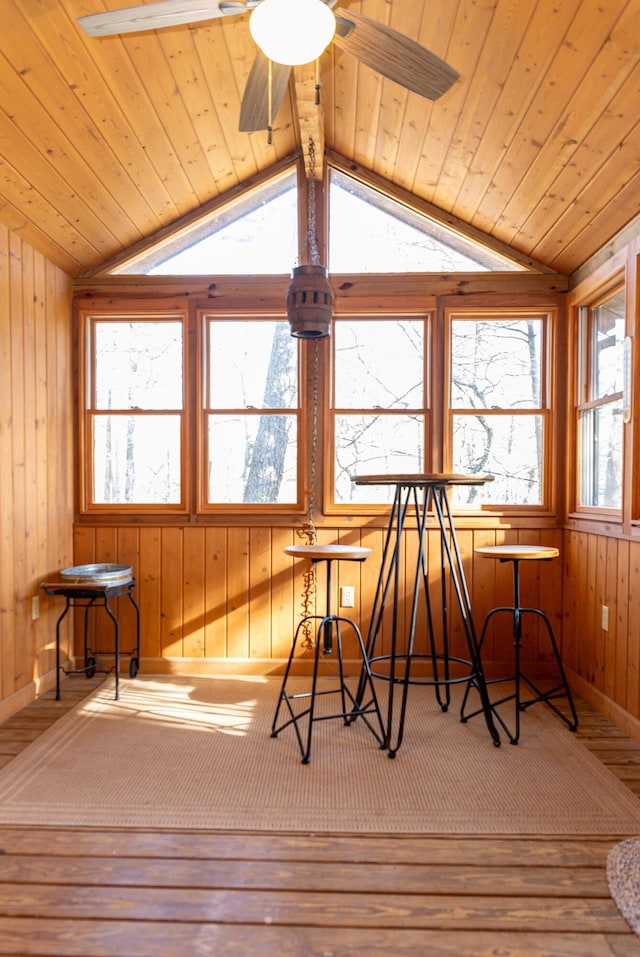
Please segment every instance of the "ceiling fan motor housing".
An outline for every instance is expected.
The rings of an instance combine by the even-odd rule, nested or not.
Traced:
[[[333,292],[327,277],[326,268],[322,265],[304,264],[293,268],[291,281],[286,295],[287,311],[292,336],[307,339],[329,337],[333,313]]]

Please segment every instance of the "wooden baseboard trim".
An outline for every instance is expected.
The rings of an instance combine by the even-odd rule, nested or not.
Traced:
[[[219,676],[225,675],[274,676],[283,675],[286,667],[286,659],[238,659],[142,658],[140,664],[140,674],[206,675]],[[509,675],[513,668],[513,659],[499,662],[485,662],[485,670],[488,677]],[[527,669],[528,662],[523,662],[524,669],[534,679],[552,677],[557,673],[552,665],[538,664]],[[291,672],[298,675],[311,675],[313,666],[313,657],[295,658]],[[428,660],[416,656],[413,661],[411,671],[418,677],[425,677],[433,673]],[[359,673],[361,664],[358,659],[345,659],[344,666],[348,674]],[[320,673],[333,673],[335,669],[335,657],[320,661]],[[451,667],[451,672],[454,677],[462,677],[469,673],[468,666],[460,665],[454,662]],[[402,659],[396,666],[400,674],[404,664]],[[381,664],[377,667],[381,675],[385,670],[385,665]],[[124,659],[123,670],[127,668],[126,658]]]
[[[283,676],[286,666],[286,659],[188,659],[142,658],[140,662],[140,674],[176,675],[185,676],[249,676],[254,677]],[[313,658],[296,659],[291,672],[297,675],[308,675],[312,674]],[[358,662],[345,659],[344,666],[347,674],[358,674],[360,666]],[[330,662],[324,668],[321,662],[320,669],[321,673],[330,673]],[[127,667],[125,662],[123,670]]]
[[[4,722],[28,705],[38,697],[43,694],[51,690],[55,687],[55,671],[51,671],[38,678],[33,680],[28,684],[1,701],[0,702],[0,722]]]
[[[567,669],[567,677],[572,689],[600,711],[603,715],[611,720],[631,738],[635,741],[640,742],[640,721],[603,693],[591,685],[582,677]]]

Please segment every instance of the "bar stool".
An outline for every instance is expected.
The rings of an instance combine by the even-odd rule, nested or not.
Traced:
[[[479,641],[479,650],[481,651],[489,623],[494,615],[505,612],[511,615],[514,644],[514,676],[487,680],[487,685],[508,681],[516,683],[514,693],[490,703],[496,718],[509,737],[511,744],[517,744],[520,736],[520,713],[535,703],[544,702],[565,722],[571,731],[576,731],[578,720],[573,700],[550,621],[544,612],[540,609],[521,606],[519,569],[520,561],[548,561],[559,556],[559,550],[551,546],[527,545],[499,545],[475,548],[476,554],[503,562],[511,562],[513,567],[513,579],[514,601],[512,606],[495,607],[486,615]],[[560,682],[548,691],[543,691],[521,671],[520,659],[522,632],[522,617],[525,613],[536,615],[544,621],[560,675]],[[515,729],[513,736],[496,709],[511,700],[515,701]],[[461,720],[465,721],[479,713],[465,714],[469,691],[475,684],[471,681],[465,692],[461,710]],[[557,699],[566,697],[572,718],[567,717],[553,702]],[[533,692],[534,698],[521,700],[522,682]]]
[[[294,726],[304,765],[309,762],[313,725],[316,721],[342,718],[346,726],[360,716],[382,748],[385,741],[384,728],[361,631],[354,620],[331,613],[331,588],[332,566],[334,561],[364,561],[371,553],[371,549],[357,546],[317,545],[288,546],[284,549],[285,553],[295,558],[306,558],[315,564],[326,562],[326,610],[324,615],[308,615],[301,620],[296,629],[280,692],[270,737],[275,737],[290,724]],[[289,692],[287,686],[299,636],[309,621],[317,621],[311,690],[304,692]],[[363,664],[365,693],[359,702],[346,684],[343,666],[342,626],[350,627],[356,635]],[[320,655],[331,656],[334,651],[334,636],[338,667],[337,686],[320,690],[317,686]],[[340,710],[329,714],[315,712],[317,697],[332,694],[340,695]],[[279,725],[278,720],[283,702],[288,712]],[[296,709],[296,704],[308,702],[308,707]],[[377,729],[368,717],[373,716]],[[307,726],[303,736],[305,719]]]

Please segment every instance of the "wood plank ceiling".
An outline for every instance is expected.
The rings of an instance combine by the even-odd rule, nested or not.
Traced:
[[[639,214],[640,203],[640,0],[396,0],[341,0],[345,16],[350,8],[387,23],[433,50],[461,72],[461,80],[436,104],[407,92],[333,46],[322,56],[322,122],[326,148],[342,156],[355,168],[371,172],[561,273],[570,274]],[[73,276],[80,275],[197,209],[246,184],[299,149],[300,130],[293,79],[275,125],[272,146],[264,133],[240,134],[237,129],[241,98],[255,51],[245,15],[122,37],[88,38],[75,23],[78,16],[131,4],[126,0],[3,0],[3,28],[0,38],[0,219]]]

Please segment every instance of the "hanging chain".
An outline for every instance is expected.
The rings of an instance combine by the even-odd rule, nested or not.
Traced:
[[[298,536],[305,540],[305,544],[312,545],[317,543],[317,534],[314,522],[314,515],[317,473],[318,415],[319,373],[319,343],[316,339],[313,344],[314,348],[313,365],[312,410],[311,466],[309,487],[307,491],[307,521],[297,532]],[[302,617],[313,614],[316,594],[316,566],[313,562],[303,578],[303,586],[301,599]],[[302,647],[311,650],[314,646],[314,630],[311,626],[311,622],[307,621],[302,625],[303,637]]]
[[[317,535],[314,520],[317,478],[318,442],[319,374],[319,344],[317,338],[313,344],[311,449],[311,458],[309,487],[306,491],[307,501],[307,520],[297,533],[309,546],[317,543]],[[316,265],[320,264],[316,232],[315,157],[315,143],[310,135],[308,146],[307,197],[307,237],[309,252],[312,264]],[[310,567],[304,575],[301,599],[302,618],[312,615],[314,611],[317,584],[315,563],[311,563]],[[302,627],[303,636],[302,647],[309,650],[315,647],[315,632],[310,621],[305,621]]]
[[[312,137],[310,135],[308,145],[307,197],[307,238],[312,265],[320,265],[320,258],[318,249],[316,223],[315,162],[315,145]]]
[[[312,531],[313,539],[311,543],[316,544],[316,531],[314,523],[314,514],[317,476],[318,417],[319,373],[319,344],[317,338],[314,342],[312,405],[312,430],[310,486],[308,492],[307,527]]]

